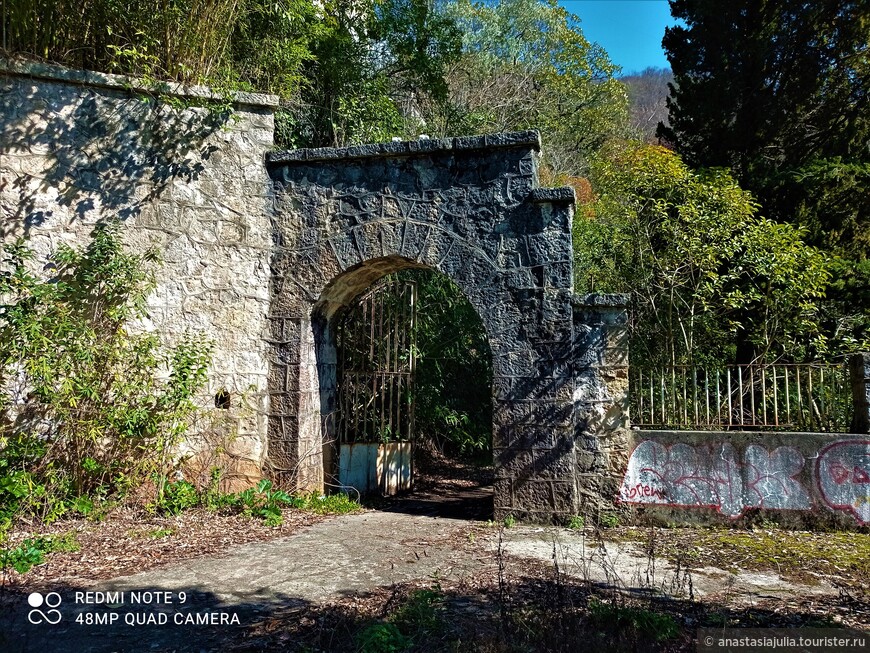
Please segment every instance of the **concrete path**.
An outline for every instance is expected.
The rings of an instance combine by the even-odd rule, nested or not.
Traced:
[[[44,596],[42,605],[33,608],[24,596],[0,617],[0,650],[12,653],[58,652],[89,653],[148,651],[221,651],[221,641],[278,609],[300,608],[339,595],[345,595],[415,579],[457,578],[495,563],[499,532],[494,527],[478,534],[472,554],[468,549],[470,521],[379,511],[340,517],[325,521],[287,538],[238,546],[222,556],[195,559],[85,587],[58,588],[56,596]],[[732,597],[833,592],[833,588],[792,586],[775,576],[757,574],[731,575],[716,569],[688,577],[661,561],[650,561],[634,544],[616,543],[596,546],[576,532],[553,528],[516,527],[504,531],[503,550],[511,556],[552,562],[554,550],[562,572],[599,583],[640,590],[656,589],[678,596],[712,594],[728,588]],[[45,623],[60,614],[60,623]]]
[[[570,576],[631,591],[647,592],[652,591],[679,598],[700,598],[724,595],[733,603],[752,603],[761,598],[781,598],[789,596],[836,595],[838,590],[826,583],[810,586],[790,583],[773,573],[744,572],[735,574],[713,567],[694,569],[690,572],[679,569],[664,559],[653,559],[646,555],[639,544],[623,542],[599,542],[567,529],[523,527],[504,531],[502,549],[511,556],[557,562],[561,572]]]

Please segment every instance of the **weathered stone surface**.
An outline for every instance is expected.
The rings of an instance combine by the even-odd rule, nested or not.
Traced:
[[[615,509],[616,492],[628,461],[629,436],[628,389],[628,348],[625,328],[627,296],[596,294],[572,298],[574,325],[573,353],[571,357],[574,383],[574,420],[577,472],[578,501],[584,513]]]
[[[870,440],[862,434],[714,431],[648,431],[632,431],[630,441],[632,451],[617,489],[619,500],[636,511],[641,518],[653,521],[722,523],[751,522],[760,516],[796,527],[870,528]]]
[[[97,222],[119,216],[126,224],[124,239],[133,251],[155,246],[164,260],[157,274],[157,286],[148,301],[148,317],[137,328],[161,331],[171,342],[187,331],[203,332],[216,345],[207,390],[199,400],[215,414],[198,425],[203,432],[219,433],[232,453],[229,476],[248,483],[262,468],[266,453],[267,376],[269,372],[266,342],[270,304],[270,181],[262,162],[272,143],[274,97],[239,94],[232,117],[196,108],[176,110],[157,100],[154,90],[128,78],[41,65],[6,62],[0,93],[0,243],[25,235],[37,255],[36,268],[42,270],[60,243],[82,246]],[[212,460],[207,452],[193,450],[226,445],[193,437],[181,453],[202,467]],[[215,99],[208,89],[167,86],[157,90],[199,100]],[[220,389],[230,392],[230,410],[214,410],[214,396]]]
[[[575,197],[574,189],[569,187],[562,188],[539,188],[533,189],[530,195],[530,200],[536,202],[560,202],[575,203]]]
[[[310,374],[299,386],[310,387],[317,381],[322,405],[331,405],[335,389],[334,374],[328,374],[324,362],[334,349],[331,326],[349,303],[380,276],[409,267],[428,267],[455,280],[479,313],[490,340],[494,372],[494,432],[497,470],[496,509],[538,515],[573,514],[577,509],[574,430],[576,397],[574,310],[571,304],[571,241],[572,189],[537,189],[535,153],[539,146],[537,134],[530,132],[492,136],[273,153],[266,158],[276,189],[274,275],[294,282],[282,284],[273,297],[272,316],[289,313],[311,317],[310,336],[315,341],[307,364],[318,366],[317,380]],[[316,444],[334,439],[327,419],[303,421],[300,416],[296,460],[309,459],[311,469],[322,469]],[[321,275],[320,260],[335,259],[338,266]],[[293,356],[276,351],[271,359],[284,360]],[[601,338],[584,346],[588,349],[605,345]],[[296,345],[273,339],[275,349]],[[603,396],[604,373],[589,382],[601,384]],[[298,256],[308,247],[312,255]]]
[[[332,419],[336,388],[335,326],[344,309],[379,277],[406,268],[429,268],[448,276],[462,289],[484,324],[492,353],[497,513],[548,520],[578,513],[590,486],[610,488],[627,463],[625,315],[623,298],[606,296],[577,298],[572,295],[572,189],[540,189],[537,178],[538,133],[529,132],[271,153],[273,97],[239,94],[231,116],[194,108],[177,111],[155,99],[135,80],[41,67],[9,68],[0,86],[0,115],[3,119],[0,206],[7,218],[0,226],[0,241],[26,235],[43,265],[59,243],[83,244],[96,222],[118,215],[128,224],[124,235],[131,248],[158,247],[164,260],[142,329],[158,329],[173,340],[189,329],[206,333],[217,343],[204,406],[222,389],[231,393],[230,411],[222,411],[219,433],[232,444],[224,447],[236,486],[254,481],[258,471],[294,488],[321,490],[334,473]],[[210,462],[209,445],[193,437],[186,450],[203,470]],[[211,98],[206,89],[161,88],[194,100]],[[602,506],[614,497],[599,497]]]

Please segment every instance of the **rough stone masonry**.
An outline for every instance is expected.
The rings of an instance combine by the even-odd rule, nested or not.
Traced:
[[[158,246],[164,258],[145,329],[157,329],[171,339],[188,329],[206,332],[217,344],[206,402],[216,394],[229,399],[229,410],[213,410],[211,423],[201,424],[190,447],[205,468],[215,459],[213,435],[223,439],[224,461],[239,486],[269,475],[294,489],[322,489],[335,473],[333,414],[336,390],[335,326],[345,306],[381,276],[409,267],[434,269],[454,280],[480,314],[492,351],[496,514],[545,521],[612,505],[627,462],[627,358],[622,297],[573,295],[571,228],[574,197],[572,189],[539,189],[536,166],[540,143],[536,132],[381,144],[347,148],[271,152],[275,97],[238,94],[231,112],[172,108],[150,90],[126,78],[8,62],[0,91],[2,138],[0,150],[0,236],[4,241],[25,234],[45,262],[59,243],[83,244],[95,223],[117,215],[127,221],[130,247]],[[214,99],[205,89],[169,88],[160,92],[192,99]]]
[[[411,267],[434,269],[455,281],[481,316],[492,352],[496,513],[538,520],[579,513],[584,490],[617,489],[603,481],[626,418],[620,399],[626,389],[621,343],[608,338],[623,308],[617,298],[584,300],[573,298],[571,225],[574,196],[572,188],[539,189],[535,166],[540,142],[536,131],[497,135],[271,153],[266,157],[276,191],[271,324],[269,447],[271,461],[306,487],[319,486],[335,466],[333,421],[323,418],[334,412],[336,393],[335,327],[342,310],[375,280],[388,273]]]

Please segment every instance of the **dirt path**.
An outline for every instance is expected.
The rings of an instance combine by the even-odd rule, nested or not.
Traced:
[[[62,600],[59,609],[63,619],[57,625],[28,623],[30,609],[26,593],[20,593],[4,609],[0,650],[12,652],[60,651],[83,652],[161,650],[198,651],[220,650],[222,639],[277,610],[305,606],[333,596],[360,592],[417,578],[438,577],[460,577],[482,564],[454,545],[470,522],[392,512],[373,511],[335,518],[313,526],[287,538],[237,546],[224,555],[199,558],[83,587],[69,586],[56,589]],[[206,626],[184,623],[188,615],[206,615],[215,612],[218,623]],[[136,592],[160,593],[163,603],[136,603]],[[109,604],[96,592],[123,592]],[[135,620],[150,617],[160,623],[138,624]],[[94,624],[98,619],[115,619],[113,624]],[[98,602],[89,604],[82,602],[89,598]],[[95,592],[91,598],[80,593]]]
[[[100,652],[165,651],[218,651],[242,640],[246,629],[276,613],[288,614],[337,597],[364,596],[366,592],[415,580],[457,583],[481,573],[494,574],[498,565],[499,529],[492,525],[437,515],[461,510],[462,504],[442,506],[420,497],[388,505],[381,510],[343,516],[318,523],[285,538],[236,546],[222,555],[197,558],[106,581],[56,588],[62,620],[58,624],[29,623],[41,617],[28,603],[26,591],[5,597],[0,650],[25,653],[40,651]],[[662,561],[651,561],[636,543],[597,543],[577,532],[554,528],[517,527],[504,530],[501,547],[520,569],[531,564],[552,565],[554,550],[561,572],[596,583],[646,591],[653,588],[676,597],[714,595],[727,589],[731,601],[755,601],[761,598],[833,594],[836,590],[824,584],[810,587],[787,583],[773,574],[729,574],[714,568],[687,576]],[[96,592],[117,592],[107,599]],[[480,502],[479,493],[470,495],[469,500]],[[45,604],[38,608],[53,618]],[[143,603],[158,596],[159,602]]]

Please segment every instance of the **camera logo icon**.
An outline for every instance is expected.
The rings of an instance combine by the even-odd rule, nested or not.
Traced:
[[[61,596],[56,592],[50,592],[44,595],[38,592],[33,592],[28,597],[27,601],[31,608],[28,614],[28,619],[31,624],[37,624],[46,623],[54,625],[58,623],[63,619],[60,611],[56,609],[62,602]],[[43,606],[48,610],[43,610]]]

